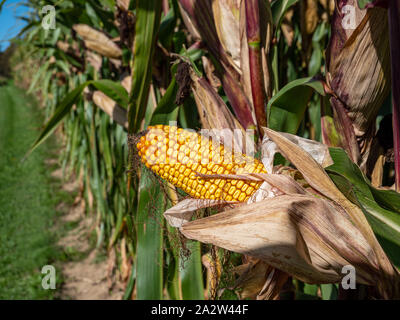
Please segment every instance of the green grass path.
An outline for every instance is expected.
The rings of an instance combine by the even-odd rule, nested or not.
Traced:
[[[51,169],[45,165],[44,160],[49,157],[51,150],[50,142],[37,150],[22,164],[21,160],[30,146],[38,135],[42,119],[33,99],[25,95],[23,91],[11,85],[0,87],[0,299],[52,299],[55,290],[44,290],[41,285],[42,277],[41,270],[44,265],[53,263],[59,254],[59,250],[56,246],[55,235],[51,229],[56,216],[55,206],[60,201],[58,193],[50,176]]]

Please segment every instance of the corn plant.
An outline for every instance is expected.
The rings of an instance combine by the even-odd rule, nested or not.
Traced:
[[[398,62],[399,50],[399,1],[261,0],[158,0],[46,1],[29,0],[28,4],[38,13],[43,5],[53,5],[56,10],[56,29],[43,30],[40,15],[35,13],[16,41],[19,47],[14,57],[16,79],[27,78],[20,60],[30,66],[29,90],[37,92],[44,105],[47,120],[30,153],[59,127],[64,144],[61,158],[66,175],[79,179],[88,214],[96,214],[97,246],[105,246],[118,263],[115,271],[126,286],[125,299],[277,299],[294,298],[334,299],[347,297],[341,286],[343,268],[350,265],[356,270],[358,284],[367,289],[356,291],[359,298],[399,298],[400,195],[400,154]],[[205,136],[192,130],[209,129]],[[352,27],[348,29],[343,19],[350,19]]]

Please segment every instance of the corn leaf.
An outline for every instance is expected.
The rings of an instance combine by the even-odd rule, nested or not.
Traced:
[[[377,5],[382,4],[383,4],[385,0],[358,0],[357,2],[360,9],[371,8]]]
[[[321,284],[320,286],[322,298],[324,300],[336,300],[338,296],[338,289],[337,289],[335,284]]]
[[[53,115],[48,121],[45,125],[43,131],[34,143],[30,149],[27,153],[26,157],[33,151],[51,135],[64,118],[70,111],[73,105],[77,102],[81,95],[83,91],[87,86],[91,84],[111,98],[118,102],[123,106],[126,106],[128,101],[128,95],[125,89],[121,85],[110,80],[99,80],[95,81],[87,81],[83,83],[77,87],[67,94],[63,100],[57,105],[55,111]]]
[[[385,251],[396,265],[400,265],[400,261],[398,254],[400,247],[400,194],[390,190],[381,190],[374,188],[362,173],[358,166],[353,163],[342,149],[336,148],[330,148],[330,153],[334,164],[326,168],[326,170],[339,189],[353,202],[361,206],[367,218]]]
[[[299,0],[279,0],[274,2],[273,3],[271,7],[274,24],[276,27],[276,29],[278,29],[287,10]]]
[[[310,77],[306,78],[298,79],[291,82],[281,89],[268,103],[269,122],[269,127],[274,130],[295,134],[299,128],[300,124],[304,117],[305,111],[314,91],[322,95],[324,95],[323,87],[320,81]]]
[[[178,112],[178,106],[174,103],[178,87],[174,76],[166,92],[158,104],[152,115],[149,125],[162,124],[169,125],[168,121],[176,120]]]
[[[139,199],[136,216],[137,236],[136,276],[136,283],[137,299],[144,300],[150,299],[159,300],[163,298],[163,247],[162,216],[164,204],[163,202],[164,194],[161,192],[159,183],[153,179],[149,171],[143,170],[140,178],[139,191]]]
[[[199,242],[192,242],[188,244],[188,248],[191,250],[191,254],[189,258],[184,262],[184,268],[181,268],[180,271],[182,291],[182,298],[185,300],[204,300],[204,290],[202,273],[201,258],[201,251]]]
[[[160,22],[161,10],[161,1],[155,0],[138,0],[136,16],[136,32],[134,48],[134,56],[132,80],[132,87],[128,112],[129,132],[133,133],[139,130],[142,121],[145,115],[150,86],[152,71],[152,62],[156,40]]]
[[[122,107],[126,109],[128,105],[129,99],[128,93],[126,90],[120,83],[105,79],[101,80],[91,81],[92,82],[88,83],[94,86],[116,102]]]

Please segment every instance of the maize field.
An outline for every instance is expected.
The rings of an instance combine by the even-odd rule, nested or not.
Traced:
[[[78,199],[84,204],[85,217],[91,218],[95,247],[103,249],[110,268],[107,279],[122,284],[124,300],[341,300],[400,299],[400,0],[209,0],[25,0],[30,14],[19,34],[12,39],[13,50],[8,59],[8,79],[37,100],[44,119],[21,160],[27,161],[42,150],[50,138],[55,140],[64,181],[73,181],[79,185]]]

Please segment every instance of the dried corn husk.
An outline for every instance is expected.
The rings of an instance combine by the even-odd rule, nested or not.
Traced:
[[[110,98],[100,91],[95,91],[92,98],[94,103],[111,117],[114,121],[122,126],[127,129],[128,127],[127,114],[126,110],[116,104],[115,101]]]
[[[231,65],[240,73],[241,53],[241,49],[240,45],[241,41],[240,37],[239,28],[240,10],[241,0],[212,0],[212,9],[216,30],[222,47],[228,58]]]
[[[256,111],[264,111],[263,97],[269,96],[271,92],[267,57],[271,32],[267,9],[269,7],[260,0],[260,17],[264,23],[261,27],[261,40],[260,49],[255,50],[260,58],[250,60],[247,38],[243,34],[246,20],[242,13],[245,2],[240,0],[230,0],[218,1],[206,0],[202,1],[196,0],[179,0],[181,11],[188,29],[192,31],[194,37],[200,36],[214,58],[215,68],[237,118],[245,129],[256,127],[256,120],[262,124],[265,117],[256,117]],[[257,100],[257,105],[253,103],[253,92]],[[250,65],[253,65],[253,76],[250,75]],[[267,95],[262,93],[267,90]],[[257,86],[255,90],[252,85]]]
[[[242,136],[247,137],[243,128],[239,122],[230,111],[222,99],[205,78],[201,78],[192,70],[190,70],[190,75],[192,82],[192,89],[200,117],[203,129],[229,129],[225,131],[227,134],[232,133],[235,128],[243,132]],[[225,144],[230,148],[234,145],[235,150],[242,150],[242,143],[235,141],[233,136],[225,136]],[[248,138],[245,143],[252,143]]]
[[[119,8],[125,11],[129,10],[130,0],[117,0],[116,3],[118,7]]]
[[[356,1],[339,1],[338,10],[345,4],[354,4],[355,12],[356,30],[346,30],[341,25],[343,18],[336,11],[333,23],[333,33],[328,52],[328,66],[327,81],[328,85],[333,92],[331,103],[335,112],[334,116],[337,124],[337,129],[345,138],[343,144],[354,161],[360,163],[362,155],[367,152],[370,141],[375,133],[374,126],[377,114],[390,89],[390,69],[387,13],[385,9],[377,8],[365,10],[359,10]]]
[[[87,25],[83,24],[74,24],[73,28],[83,39],[87,48],[97,52],[106,57],[116,59],[120,58],[122,55],[122,50],[108,37],[103,33]]]
[[[124,77],[123,78],[121,82],[121,85],[125,88],[128,93],[129,94],[131,90],[132,76],[130,75],[128,75]]]
[[[101,68],[102,64],[102,60],[101,56],[91,51],[87,50],[86,53],[86,58],[87,62],[91,64],[97,72],[99,72]]]
[[[400,282],[398,271],[393,267],[377,241],[361,210],[350,202],[336,187],[319,164],[304,150],[282,135],[269,129],[265,129],[266,135],[278,145],[279,151],[289,159],[297,168],[312,187],[320,193],[319,197],[310,194],[289,176],[262,174],[250,174],[245,176],[229,175],[229,178],[242,179],[263,179],[270,192],[265,196],[258,199],[250,199],[248,203],[209,217],[184,223],[180,227],[181,232],[188,238],[204,242],[260,259],[273,267],[309,283],[337,283],[343,278],[342,268],[347,265],[352,265],[356,270],[358,283],[376,286],[383,298],[399,297]],[[273,288],[267,285],[263,292],[269,297],[273,297]],[[267,278],[276,284],[278,280],[272,281],[273,276],[271,272]],[[217,178],[214,174],[210,178]]]
[[[67,52],[70,46],[68,45],[70,44],[64,41],[57,41],[56,45],[58,46],[56,47],[65,52]]]
[[[272,266],[288,273],[308,283],[331,283],[340,281],[342,267],[346,265],[357,265],[357,278],[360,283],[373,285],[378,274],[377,259],[367,241],[347,217],[346,213],[328,202],[308,195],[296,195],[292,194],[279,196],[223,212],[219,214],[184,224],[181,228],[181,232],[188,238],[197,240],[261,259]],[[376,263],[371,264],[371,260]]]
[[[241,299],[273,300],[278,298],[282,287],[289,277],[288,274],[281,271],[270,266],[262,260],[249,257],[248,262],[235,268],[234,272],[238,274],[239,278],[237,279],[234,287],[241,289],[239,293]]]

